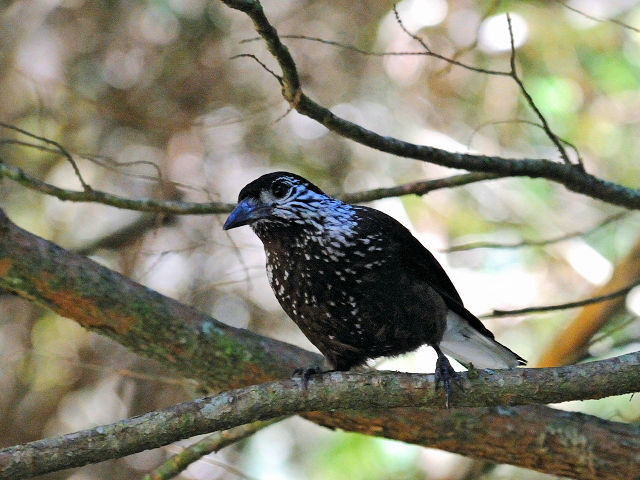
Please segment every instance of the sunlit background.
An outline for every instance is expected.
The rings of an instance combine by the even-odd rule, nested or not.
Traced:
[[[234,202],[242,185],[265,172],[281,169],[302,173],[333,195],[451,175],[449,169],[380,153],[341,138],[288,108],[275,79],[250,58],[230,58],[248,52],[278,70],[246,16],[212,0],[117,1],[105,2],[26,0],[5,3],[0,16],[0,120],[57,141],[76,155],[83,177],[92,187],[127,197]],[[628,0],[533,2],[402,0],[396,8],[405,30],[419,35],[432,51],[484,69],[508,71],[511,42],[505,12],[510,11],[519,72],[528,90],[556,134],[576,146],[589,172],[628,186],[640,186],[640,22],[640,2]],[[516,157],[560,159],[557,150],[539,127],[512,78],[478,73],[423,55],[379,55],[425,51],[399,24],[389,1],[263,1],[265,11],[281,35],[304,35],[349,45],[376,55],[300,38],[284,39],[299,67],[305,92],[335,113],[382,134],[450,150]],[[633,213],[596,227],[621,210],[540,180],[506,179],[433,192],[425,196],[387,199],[371,204],[405,223],[445,266],[470,310],[479,315],[490,311],[562,303],[589,297],[607,282],[639,240],[640,217]],[[164,218],[93,204],[72,204],[30,191],[6,179],[0,182],[0,205],[16,224],[70,249],[76,249],[150,287],[233,325],[313,349],[277,304],[267,283],[262,246],[248,228],[222,232],[223,216],[188,216]],[[0,294],[0,442],[5,446],[102,424],[199,396],[198,386],[110,341],[15,296]],[[195,463],[179,478],[212,479],[534,479],[544,475],[508,466],[490,466],[453,454],[375,438],[330,431],[296,417],[273,426],[236,445]],[[580,311],[576,309],[486,320],[498,339],[534,364]],[[640,347],[640,291],[634,291],[591,341],[581,360],[618,355]],[[1,143],[0,158],[51,184],[76,190],[82,187],[68,162],[54,154]],[[179,445],[44,477],[80,480],[138,477],[183,447]],[[640,398],[627,396],[558,406],[618,421],[638,421]],[[433,372],[435,359],[429,348],[375,364],[378,368]],[[449,247],[474,242],[513,244],[551,239],[575,232],[582,233],[560,242],[514,248],[482,248],[446,253]],[[5,129],[0,137],[29,140]],[[111,234],[127,227],[127,234],[114,240]]]

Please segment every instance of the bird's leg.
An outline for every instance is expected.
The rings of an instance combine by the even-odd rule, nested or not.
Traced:
[[[456,380],[457,374],[453,368],[452,368],[448,359],[442,352],[438,346],[432,345],[438,356],[436,364],[435,377],[436,389],[440,388],[440,384],[443,384],[445,392],[446,402],[445,404],[447,409],[450,408],[451,380]]]
[[[298,377],[302,378],[303,387],[305,390],[307,389],[309,380],[312,375],[324,373],[325,371],[319,366],[315,365],[315,366],[304,367],[300,367],[295,369],[292,376],[293,378]]]

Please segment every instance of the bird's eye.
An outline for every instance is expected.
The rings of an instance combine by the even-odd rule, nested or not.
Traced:
[[[282,198],[288,193],[289,189],[289,185],[280,182],[276,182],[272,185],[271,190],[272,194],[277,198]]]

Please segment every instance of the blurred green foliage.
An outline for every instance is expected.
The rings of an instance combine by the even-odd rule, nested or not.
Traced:
[[[312,479],[317,480],[330,478],[337,480],[374,480],[397,479],[407,480],[423,478],[423,474],[416,467],[416,462],[420,449],[397,442],[355,434],[339,433],[316,452],[311,462]]]

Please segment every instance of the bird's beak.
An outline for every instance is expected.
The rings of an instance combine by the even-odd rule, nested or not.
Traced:
[[[249,224],[261,219],[268,217],[271,213],[272,207],[260,204],[254,198],[246,198],[239,203],[231,213],[223,226],[223,230],[227,230]]]

